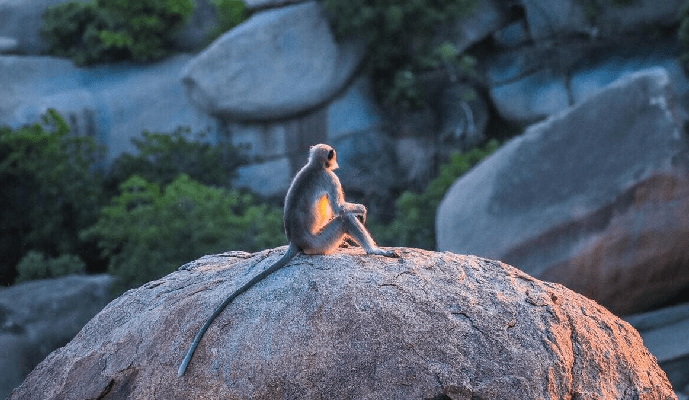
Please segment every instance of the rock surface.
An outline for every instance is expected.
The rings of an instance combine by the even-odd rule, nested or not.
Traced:
[[[453,34],[454,38],[453,42],[458,52],[463,53],[474,44],[484,39],[500,29],[508,23],[508,17],[506,11],[502,6],[500,1],[492,0],[481,0],[477,5],[475,10],[470,14],[454,23],[453,30]]]
[[[541,282],[508,265],[476,257],[401,248],[400,260],[364,255],[360,249],[342,250],[330,256],[297,256],[290,264],[242,295],[219,316],[204,336],[184,377],[177,378],[177,368],[198,329],[216,305],[240,284],[277,259],[281,252],[269,250],[253,254],[234,252],[202,258],[182,267],[179,271],[130,291],[109,304],[69,344],[48,356],[12,394],[10,399],[105,398],[149,399],[154,398],[348,398],[551,399],[574,398],[599,399],[676,399],[669,382],[632,327],[597,304],[557,284]]]
[[[653,69],[621,79],[579,105],[528,129],[523,135],[512,140],[453,185],[438,209],[436,224],[438,249],[501,259],[539,278],[558,282],[600,302],[616,313],[623,314],[641,311],[664,301],[689,284],[689,248],[685,245],[689,232],[689,180],[686,137],[681,131],[669,93],[667,73],[661,69]]]
[[[13,388],[17,387],[31,370],[53,350],[68,343],[90,319],[100,311],[111,298],[109,289],[113,280],[109,275],[83,276],[74,275],[61,278],[33,281],[6,288],[0,289],[0,372],[0,398],[5,398]]]
[[[485,59],[485,63],[491,101],[502,118],[521,124],[529,124],[561,112],[569,107],[580,103],[617,79],[642,70],[661,67],[670,73],[672,93],[685,108],[689,105],[689,84],[678,59],[679,51],[673,40],[644,41],[632,41],[624,45],[579,39],[573,39],[561,44],[538,44],[522,46],[495,53]]]
[[[290,117],[316,107],[337,94],[354,74],[364,55],[363,47],[357,42],[337,43],[319,4],[315,2],[300,4],[260,12],[222,36],[189,63],[183,75],[188,95],[196,105],[209,114],[236,120],[264,120]]]
[[[189,127],[193,133],[207,132],[210,141],[216,140],[219,133],[218,123],[215,119],[196,110],[185,95],[183,86],[179,80],[180,72],[193,56],[181,54],[160,62],[143,66],[131,64],[103,65],[86,68],[76,67],[70,60],[51,57],[38,57],[0,56],[0,126],[8,125],[15,128],[40,121],[41,116],[49,108],[54,108],[61,113],[76,134],[95,137],[98,142],[107,146],[108,163],[121,153],[135,151],[130,139],[134,137],[139,137],[144,130],[155,132],[173,132],[179,127]]]
[[[638,0],[626,2],[596,2],[586,3],[576,0],[520,0],[525,10],[528,27],[532,37],[537,40],[561,36],[584,34],[609,38],[640,29],[651,25],[668,26],[675,24],[679,17],[678,11],[683,4],[683,0],[670,0],[659,2],[655,0]]]

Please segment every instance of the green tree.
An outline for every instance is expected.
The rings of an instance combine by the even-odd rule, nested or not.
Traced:
[[[211,41],[216,39],[224,33],[230,30],[248,18],[250,14],[243,0],[210,0],[217,12],[217,25],[209,32],[209,38]]]
[[[443,40],[439,34],[443,26],[448,26],[461,17],[470,14],[475,8],[478,0],[408,0],[403,2],[396,0],[324,0],[324,5],[334,31],[338,37],[352,36],[365,40],[369,48],[369,69],[373,80],[375,91],[382,104],[390,106],[400,106],[404,108],[419,108],[425,104],[423,85],[418,76],[425,71],[442,69],[463,70],[472,63],[468,56],[460,57],[454,45],[448,40]]]
[[[86,268],[85,264],[80,257],[75,255],[65,254],[52,258],[47,258],[43,253],[32,250],[25,255],[17,265],[18,276],[15,283],[39,279],[52,278],[84,272]]]
[[[97,223],[82,233],[83,238],[96,240],[103,254],[109,261],[109,272],[121,278],[121,289],[133,287],[171,272],[184,263],[203,255],[235,249],[253,251],[286,243],[282,229],[282,213],[280,209],[258,203],[253,196],[233,190],[209,187],[195,181],[186,175],[181,175],[162,189],[158,184],[152,183],[139,176],[133,176],[121,185],[121,193],[104,208]]]
[[[196,140],[189,140],[183,135],[189,133],[189,129],[179,129],[172,133],[159,133],[143,132],[142,138],[133,138],[132,141],[137,150],[135,155],[124,153],[114,161],[107,178],[106,186],[110,194],[114,195],[121,184],[133,175],[138,175],[153,183],[160,185],[166,185],[172,182],[178,175],[183,173],[188,175],[195,180],[207,185],[225,187],[229,185],[231,179],[235,177],[237,168],[248,161],[239,148],[226,145],[217,146],[201,141],[204,135],[197,135]]]
[[[195,6],[195,0],[97,0],[86,2],[79,0],[73,0],[49,7],[43,15],[43,26],[41,32],[48,42],[50,53],[59,56],[71,57],[78,65],[129,59],[140,61],[149,61],[162,58],[170,54],[174,35],[185,25]]]
[[[63,254],[81,254],[86,260],[91,256],[85,243],[79,240],[78,232],[96,221],[99,207],[102,202],[102,176],[92,167],[101,153],[93,138],[70,135],[70,128],[57,112],[51,109],[43,119],[43,124],[35,124],[14,130],[8,127],[0,127],[0,228],[0,280],[5,284],[13,282],[17,274],[15,267],[18,261],[32,249],[53,258]]]

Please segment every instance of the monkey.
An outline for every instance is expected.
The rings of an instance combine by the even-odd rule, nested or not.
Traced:
[[[307,164],[296,174],[290,185],[285,198],[283,220],[285,233],[289,242],[288,250],[278,261],[257,275],[230,295],[215,310],[198,332],[178,370],[178,377],[183,375],[201,339],[215,318],[238,296],[274,272],[285,266],[300,252],[309,255],[327,255],[336,250],[345,240],[352,239],[362,247],[367,254],[389,257],[400,257],[394,250],[384,250],[378,247],[364,225],[368,213],[365,205],[345,202],[344,192],[338,177],[333,171],[338,168],[336,150],[327,144],[318,144],[311,147]]]

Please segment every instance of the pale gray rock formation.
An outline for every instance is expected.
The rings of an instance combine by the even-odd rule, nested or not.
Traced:
[[[161,279],[131,290],[112,302],[67,345],[48,356],[11,395],[10,399],[105,398],[149,399],[154,398],[273,398],[498,399],[593,398],[608,399],[676,399],[668,380],[642,342],[636,330],[595,303],[559,285],[539,281],[508,265],[477,257],[400,248],[400,260],[364,255],[362,249],[346,249],[329,256],[297,256],[291,263],[237,298],[214,322],[201,341],[185,375],[178,379],[177,368],[198,329],[217,304],[239,285],[280,257],[286,247],[252,254],[236,252],[202,258]]]
[[[337,94],[353,75],[364,56],[364,49],[361,43],[353,41],[337,42],[332,33],[320,5],[316,2],[309,2],[260,12],[222,36],[190,62],[183,73],[183,81],[194,104],[209,114],[233,120],[266,120],[291,117],[317,107]]]
[[[216,141],[219,133],[218,123],[215,119],[196,110],[185,95],[183,86],[179,80],[180,72],[193,56],[181,54],[160,62],[146,65],[123,64],[115,65],[103,65],[86,68],[76,67],[70,60],[51,57],[40,57],[0,56],[0,126],[8,125],[14,128],[40,121],[43,114],[50,108],[56,109],[70,125],[74,134],[94,137],[98,142],[107,146],[107,164],[121,153],[135,151],[130,139],[140,137],[144,130],[155,132],[173,132],[180,127],[189,127],[193,133],[206,132],[209,141]]]
[[[669,91],[669,75],[662,69],[654,69],[624,77],[573,108],[528,128],[524,134],[512,140],[456,182],[447,193],[437,212],[436,228],[438,249],[490,257],[508,262],[539,278],[558,282],[600,302],[620,315],[644,310],[666,301],[689,283],[689,248],[685,245],[689,232],[689,174],[687,170],[687,139],[681,128]]]
[[[110,287],[114,278],[107,275],[84,276],[74,275],[60,278],[32,281],[0,289],[0,372],[0,398],[5,398],[13,388],[18,387],[32,369],[42,361],[53,350],[68,343],[90,319],[102,309],[110,299]]]

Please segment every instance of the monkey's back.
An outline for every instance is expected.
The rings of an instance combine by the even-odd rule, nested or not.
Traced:
[[[319,200],[325,195],[329,195],[329,189],[334,187],[341,192],[339,181],[333,172],[307,163],[297,174],[291,184],[285,199],[284,214],[283,218],[286,236],[290,242],[297,244],[302,242],[301,238],[313,236],[315,232],[311,232],[308,228],[317,226],[317,213]]]

